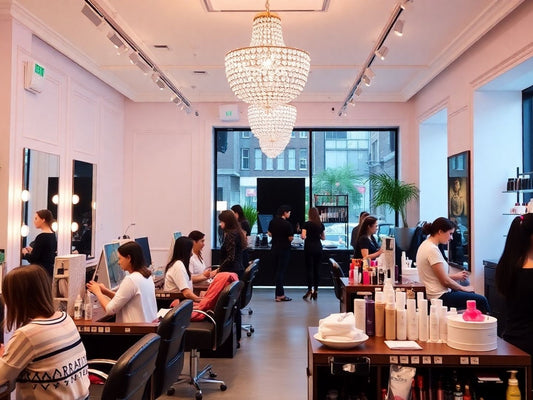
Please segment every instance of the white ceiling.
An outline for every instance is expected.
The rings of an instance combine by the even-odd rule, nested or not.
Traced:
[[[91,0],[112,18],[158,66],[175,86],[193,103],[198,102],[236,102],[225,77],[224,55],[234,48],[249,46],[252,21],[256,12],[264,9],[264,0]],[[371,86],[364,89],[359,101],[405,101],[415,94],[524,0],[413,0],[401,16],[405,23],[403,38],[390,34],[384,44],[390,49],[386,61],[377,60],[371,65],[376,75]],[[342,103],[400,0],[270,0],[270,10],[274,11],[294,6],[300,10],[312,9],[317,11],[281,11],[285,45],[305,49],[311,55],[311,70],[306,87],[297,101],[321,101]],[[150,78],[129,62],[127,54],[118,55],[106,36],[109,29],[98,29],[81,12],[85,0],[12,0],[11,13],[29,27],[42,39],[134,101],[169,101],[169,90],[159,91]],[[258,11],[211,11],[230,6],[236,9],[250,9]],[[154,45],[167,45],[169,49],[157,49]]]

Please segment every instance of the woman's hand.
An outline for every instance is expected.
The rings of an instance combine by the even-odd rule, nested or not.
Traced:
[[[203,276],[207,279],[210,278],[211,272],[210,268],[206,268],[203,272],[203,274],[202,272]]]
[[[27,246],[22,249],[22,254],[25,255],[31,253],[33,249],[31,246]]]
[[[101,284],[91,280],[86,286],[89,291],[96,295],[102,294],[102,289]]]

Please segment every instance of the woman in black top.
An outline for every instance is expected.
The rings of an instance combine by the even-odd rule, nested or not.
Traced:
[[[287,205],[281,205],[278,210],[276,217],[272,219],[269,225],[267,234],[271,237],[271,251],[273,262],[275,269],[275,282],[276,286],[275,293],[275,302],[282,302],[291,301],[292,299],[284,294],[284,279],[286,270],[290,260],[291,243],[293,239],[293,229],[291,223],[287,220],[290,218],[291,208]]]
[[[28,246],[22,249],[22,253],[23,259],[28,260],[31,264],[35,264],[39,265],[45,269],[52,278],[53,274],[53,268],[57,250],[57,238],[51,227],[53,220],[53,216],[50,210],[44,209],[36,212],[34,218],[34,224],[35,228],[42,230],[42,233],[38,234],[31,246]]]
[[[249,222],[244,215],[244,211],[240,205],[236,204],[231,207],[231,209],[235,214],[240,225],[245,234],[248,238],[251,234],[251,227]],[[248,247],[247,242],[243,249],[243,258],[242,260],[244,270],[247,268],[249,260]]]
[[[224,232],[224,237],[220,252],[220,263],[219,272],[236,272],[240,279],[244,270],[242,260],[242,253],[247,243],[246,237],[244,232],[241,228],[233,211],[229,210],[226,210],[221,212],[218,218],[220,227]]]
[[[307,283],[308,287],[307,291],[303,297],[304,301],[310,297],[314,300],[317,300],[317,295],[319,279],[319,269],[322,257],[322,246],[321,239],[325,240],[325,228],[320,219],[318,209],[312,206],[309,210],[309,220],[303,224],[301,236],[304,241],[304,254],[307,276]]]
[[[528,213],[514,218],[509,230],[502,255],[497,265],[495,279],[497,289],[503,295],[505,302],[505,307],[504,311],[505,321],[502,338],[533,356],[533,315],[531,311],[533,307],[533,213]]]
[[[357,244],[355,250],[355,258],[363,258],[374,259],[378,257],[383,252],[376,240],[374,236],[377,232],[378,228],[377,218],[371,216],[367,216],[363,221],[359,230],[358,235]]]

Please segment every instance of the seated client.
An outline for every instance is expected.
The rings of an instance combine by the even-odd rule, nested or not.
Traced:
[[[193,246],[193,240],[187,237],[182,236],[177,239],[174,245],[173,254],[171,260],[167,265],[165,271],[164,291],[181,292],[185,298],[191,299],[195,302],[199,302],[201,298],[193,293],[193,287],[192,276],[190,270],[190,262]]]
[[[424,233],[430,236],[421,244],[417,252],[416,261],[419,276],[426,289],[426,295],[428,299],[438,298],[443,300],[443,305],[460,309],[466,309],[466,300],[476,300],[477,308],[483,313],[490,313],[490,308],[487,300],[484,296],[474,293],[473,285],[463,286],[457,282],[468,278],[468,271],[463,271],[449,275],[449,266],[439,248],[438,244],[446,244],[450,241],[455,230],[455,225],[445,217],[440,217],[431,223],[425,223],[422,229]]]

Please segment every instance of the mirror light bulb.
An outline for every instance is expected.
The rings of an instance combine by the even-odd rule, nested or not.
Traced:
[[[29,233],[29,226],[25,224],[24,223],[21,227],[20,232],[22,237],[27,237]]]
[[[58,194],[54,194],[56,195],[53,195],[52,200],[53,203],[57,205],[59,202],[59,198]]]
[[[24,203],[25,202],[29,201],[30,197],[30,193],[28,189],[27,191],[26,189],[21,192],[21,199]]]
[[[58,224],[55,220],[51,225],[52,230],[55,232],[57,232],[58,226]]]
[[[78,195],[77,194],[73,194],[72,197],[72,204],[74,204],[75,205],[79,203],[80,199]]]
[[[71,227],[71,231],[73,232],[77,232],[79,228],[79,226],[77,222],[72,222]]]

